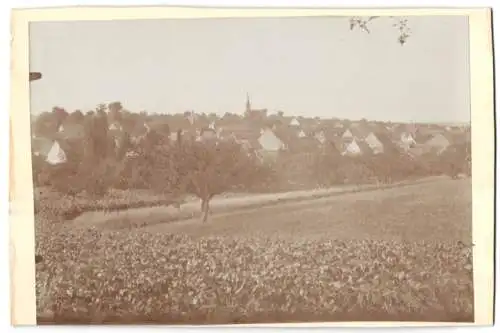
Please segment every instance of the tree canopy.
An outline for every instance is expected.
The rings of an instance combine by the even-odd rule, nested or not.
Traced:
[[[397,38],[398,43],[403,46],[407,43],[408,39],[411,35],[411,30],[408,25],[408,20],[400,17],[388,16],[388,18],[393,22],[392,25],[398,33]],[[380,16],[376,16],[362,17],[356,16],[350,18],[350,30],[359,29],[367,33],[371,33],[370,26],[372,21],[377,19],[384,18]]]

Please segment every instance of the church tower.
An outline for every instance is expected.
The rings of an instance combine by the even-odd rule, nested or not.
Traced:
[[[247,94],[246,107],[246,112],[248,115],[251,111],[251,104],[248,92]]]

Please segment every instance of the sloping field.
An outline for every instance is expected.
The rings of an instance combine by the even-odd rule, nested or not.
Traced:
[[[64,223],[69,227],[85,228],[95,225],[105,230],[131,229],[179,221],[183,223],[190,218],[196,218],[192,222],[198,223],[197,218],[200,214],[200,201],[195,199],[187,200],[177,208],[172,205],[161,204],[161,200],[156,198],[157,205],[150,205],[146,204],[142,207],[133,208],[131,204],[129,209],[112,211],[90,210],[73,219],[70,223]],[[302,202],[306,204],[310,204],[321,198],[327,198],[348,193],[355,193],[363,191],[375,191],[384,188],[411,186],[443,179],[442,177],[430,177],[419,180],[380,185],[373,184],[355,185],[345,185],[324,189],[309,190],[261,194],[233,194],[216,196],[211,202],[210,207],[211,211],[218,216],[224,213],[239,211],[241,212],[256,209],[277,205],[281,207],[293,207],[285,204],[293,202]]]
[[[40,322],[73,323],[125,323],[214,324],[316,321],[474,321],[471,240],[471,180],[440,180],[435,182],[406,187],[357,193],[215,215],[205,225],[197,220],[160,224],[136,230],[105,231],[101,228],[78,230],[74,228],[40,237],[37,249],[46,259],[36,272]]]
[[[360,239],[406,241],[441,240],[471,242],[472,197],[470,180],[459,180],[453,181],[448,179],[404,187],[348,194],[333,197],[252,209],[234,213],[215,215],[205,225],[196,220],[158,225],[147,230],[149,231],[187,234],[195,237],[213,236],[232,236],[236,237],[271,236],[301,239]]]

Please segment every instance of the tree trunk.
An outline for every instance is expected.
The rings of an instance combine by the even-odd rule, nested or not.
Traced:
[[[209,199],[202,199],[201,208],[202,217],[202,221],[203,223],[207,222],[209,213]]]

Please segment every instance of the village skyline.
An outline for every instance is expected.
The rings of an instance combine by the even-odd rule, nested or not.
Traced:
[[[269,110],[265,107],[257,110],[263,110],[267,111],[267,116],[277,116],[281,114],[285,118],[294,119],[292,118],[301,119],[313,119],[317,118],[320,120],[334,120],[354,122],[364,121],[371,122],[409,124],[423,124],[447,126],[470,126],[471,122],[469,121],[452,121],[448,122],[444,121],[439,121],[435,122],[429,121],[415,121],[411,120],[405,121],[395,121],[379,119],[361,118],[356,119],[350,118],[342,118],[334,116],[317,116],[313,114],[307,115],[299,115],[289,114],[283,110]],[[171,112],[150,112],[147,110],[130,110],[125,105],[124,110],[131,113],[136,114],[144,112],[150,116],[158,115],[156,116],[169,116],[184,115],[189,112],[198,115],[204,115],[206,116],[215,115],[221,120],[226,114],[235,115],[241,117],[245,116],[245,110],[237,112],[227,112],[223,114],[215,112],[205,112],[189,109],[183,111]],[[77,111],[79,111],[85,114],[90,111],[94,112],[96,109],[84,110],[80,109],[70,110],[65,109],[64,106],[56,105],[50,110],[46,110],[38,112],[32,112],[32,116],[35,118],[45,112],[50,112],[55,108],[61,108],[70,113]],[[105,103],[100,103],[95,106],[97,107],[100,105],[109,105],[118,101],[108,101]]]
[[[170,114],[193,110],[198,113],[215,113],[219,115],[244,112],[245,94],[249,93],[255,108],[266,108],[271,112],[282,110],[285,114],[295,116],[404,122],[448,123],[470,121],[469,71],[467,46],[468,30],[467,17],[411,17],[408,22],[412,30],[411,40],[403,47],[396,41],[397,33],[389,18],[383,18],[372,25],[370,34],[360,31],[350,31],[348,17],[324,17],[326,18],[155,20],[124,22],[53,22],[33,23],[30,29],[30,69],[44,73],[44,79],[31,84],[31,106],[33,114],[48,110],[57,105],[70,111],[94,109],[97,104],[119,101],[131,112],[146,111],[151,114]]]

